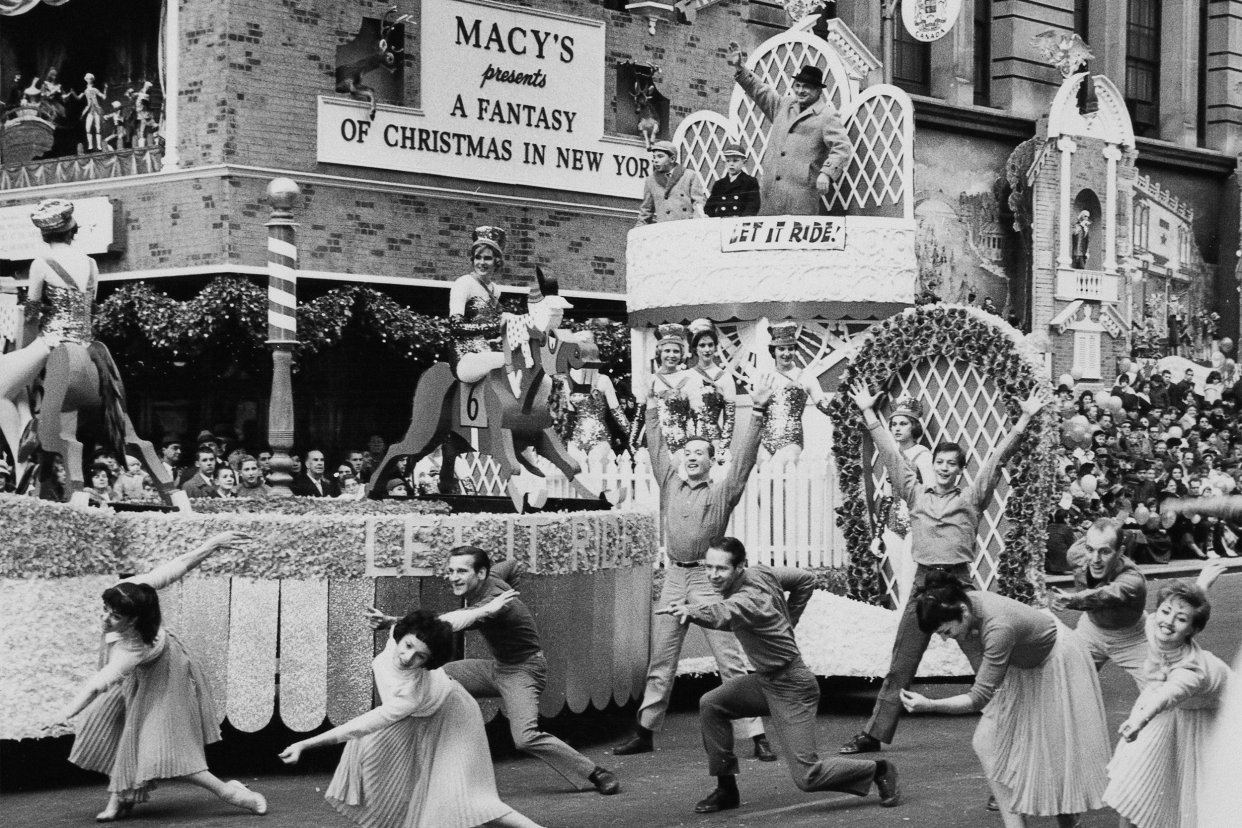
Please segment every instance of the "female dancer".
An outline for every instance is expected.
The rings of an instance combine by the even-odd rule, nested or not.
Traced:
[[[516,828],[540,828],[537,824],[504,804],[497,796],[493,769],[482,717],[476,702],[462,686],[439,669],[451,658],[454,646],[452,628],[429,611],[418,610],[397,621],[384,651],[373,660],[374,679],[382,702],[381,706],[325,733],[292,744],[279,756],[286,764],[296,764],[305,749],[349,741],[325,796],[333,807],[349,819],[368,828],[472,828],[483,824]],[[502,595],[483,608],[501,607],[508,599]]]
[[[613,457],[606,418],[610,415],[621,428],[623,433],[629,433],[630,421],[622,409],[611,379],[599,371],[599,349],[592,331],[581,331],[575,336],[586,364],[581,368],[571,368],[566,379],[566,395],[569,411],[565,432],[569,451],[579,462],[598,470],[605,460]]]
[[[768,328],[771,339],[768,350],[776,362],[776,369],[770,380],[773,395],[763,427],[761,445],[778,466],[783,467],[792,462],[796,462],[803,448],[803,432],[802,417],[807,401],[811,399],[822,412],[827,413],[828,400],[814,379],[804,374],[804,370],[797,363],[797,338],[799,331],[798,323],[782,322]]]
[[[687,329],[681,324],[662,324],[657,329],[657,352],[658,368],[646,383],[636,416],[631,425],[630,447],[633,454],[641,443],[647,400],[654,399],[659,418],[662,435],[670,453],[676,456],[695,429],[688,394],[693,382],[691,372],[683,365],[687,354]]]
[[[266,799],[235,780],[225,783],[208,771],[203,746],[221,740],[217,719],[204,676],[180,640],[162,624],[157,591],[178,581],[218,549],[233,547],[250,538],[239,532],[221,532],[197,548],[143,575],[128,577],[104,592],[103,628],[108,646],[107,664],[83,686],[52,727],[65,725],[71,717],[85,710],[69,760],[78,766],[109,774],[109,803],[95,818],[102,823],[128,816],[135,803],[147,801],[158,779],[182,779],[209,790],[228,803],[260,815],[266,812]]]
[[[889,553],[888,559],[898,582],[899,612],[910,598],[913,587],[915,571],[909,531],[909,508],[904,499],[892,497],[892,487],[886,476],[883,484],[876,492],[880,499],[879,522],[885,526],[884,541]],[[920,482],[930,484],[935,481],[932,452],[919,442],[925,433],[921,419],[924,409],[919,401],[908,395],[904,395],[894,401],[889,421],[889,428],[907,464],[916,471]]]
[[[718,361],[719,347],[718,335],[714,328],[710,327],[695,332],[690,346],[695,360],[694,370],[700,385],[691,391],[690,398],[699,435],[711,441],[714,445],[717,463],[723,465],[728,461],[727,452],[731,444],[736,414],[735,386],[731,373]]]
[[[919,629],[956,639],[977,673],[970,693],[934,700],[906,689],[900,694],[906,711],[948,714],[983,712],[972,744],[996,797],[1006,828],[1026,826],[1025,815],[1056,815],[1060,826],[1077,826],[1079,813],[1102,807],[1109,750],[1104,707],[1095,667],[1085,642],[1050,614],[994,593],[969,590],[951,573],[938,570],[928,573],[924,586],[914,592]]]
[[[1217,565],[1205,585],[1202,575],[1197,584],[1174,580],[1159,588],[1156,610],[1146,621],[1148,653],[1143,670],[1143,689],[1130,714],[1119,730],[1121,740],[1108,767],[1109,781],[1103,800],[1126,820],[1139,828],[1193,828],[1199,826],[1198,801],[1206,790],[1207,749],[1216,710],[1231,672],[1226,664],[1192,639],[1206,624],[1211,613],[1206,588],[1224,568]]]
[[[501,228],[484,226],[473,231],[471,251],[472,271],[456,280],[450,292],[450,328],[454,335],[454,373],[464,383],[480,382],[491,370],[504,366],[502,339],[503,331],[499,301],[499,291],[493,280],[503,268],[505,233]]]

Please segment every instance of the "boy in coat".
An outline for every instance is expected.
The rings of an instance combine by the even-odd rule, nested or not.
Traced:
[[[739,143],[730,143],[725,146],[723,154],[726,162],[726,175],[713,184],[706,203],[705,212],[710,217],[725,217],[754,216],[759,213],[761,205],[759,181],[742,170],[747,156]]]
[[[646,179],[637,226],[661,222],[702,217],[706,194],[697,175],[677,163],[677,150],[671,141],[659,141],[651,146],[653,174]]]

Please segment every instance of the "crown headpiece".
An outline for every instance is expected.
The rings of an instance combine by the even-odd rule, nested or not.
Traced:
[[[40,202],[31,215],[31,220],[40,231],[51,232],[66,230],[75,225],[75,220],[73,219],[74,205],[71,201],[60,199],[50,199]]]
[[[915,420],[921,421],[923,416],[924,410],[921,402],[908,394],[903,395],[894,400],[892,412],[890,416],[905,416]]]
[[[688,347],[687,327],[677,323],[667,323],[657,326],[657,348],[665,344],[674,344],[678,345],[685,351]]]
[[[482,245],[490,247],[503,256],[506,234],[502,228],[491,226],[479,226],[472,233],[472,250],[477,246]]]
[[[795,322],[781,322],[769,326],[770,344],[771,347],[787,346],[795,346],[797,343],[797,338],[800,331],[800,325]]]

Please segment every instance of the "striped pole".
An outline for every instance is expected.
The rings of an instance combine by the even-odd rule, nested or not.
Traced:
[[[296,326],[297,292],[296,270],[297,266],[296,227],[291,210],[301,192],[298,185],[289,178],[278,178],[268,183],[267,194],[272,208],[268,223],[268,326],[268,344],[272,347],[273,365],[272,389],[269,405],[268,441],[272,451],[271,470],[266,482],[276,495],[289,497],[294,465],[289,453],[294,446],[294,411],[291,381],[292,349],[297,345]]]

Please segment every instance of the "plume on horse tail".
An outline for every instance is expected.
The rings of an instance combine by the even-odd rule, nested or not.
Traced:
[[[90,343],[87,348],[88,353],[97,370],[100,385],[99,389],[107,435],[107,448],[123,463],[126,455],[127,407],[123,383],[116,365],[106,347],[101,343],[96,341]]]

